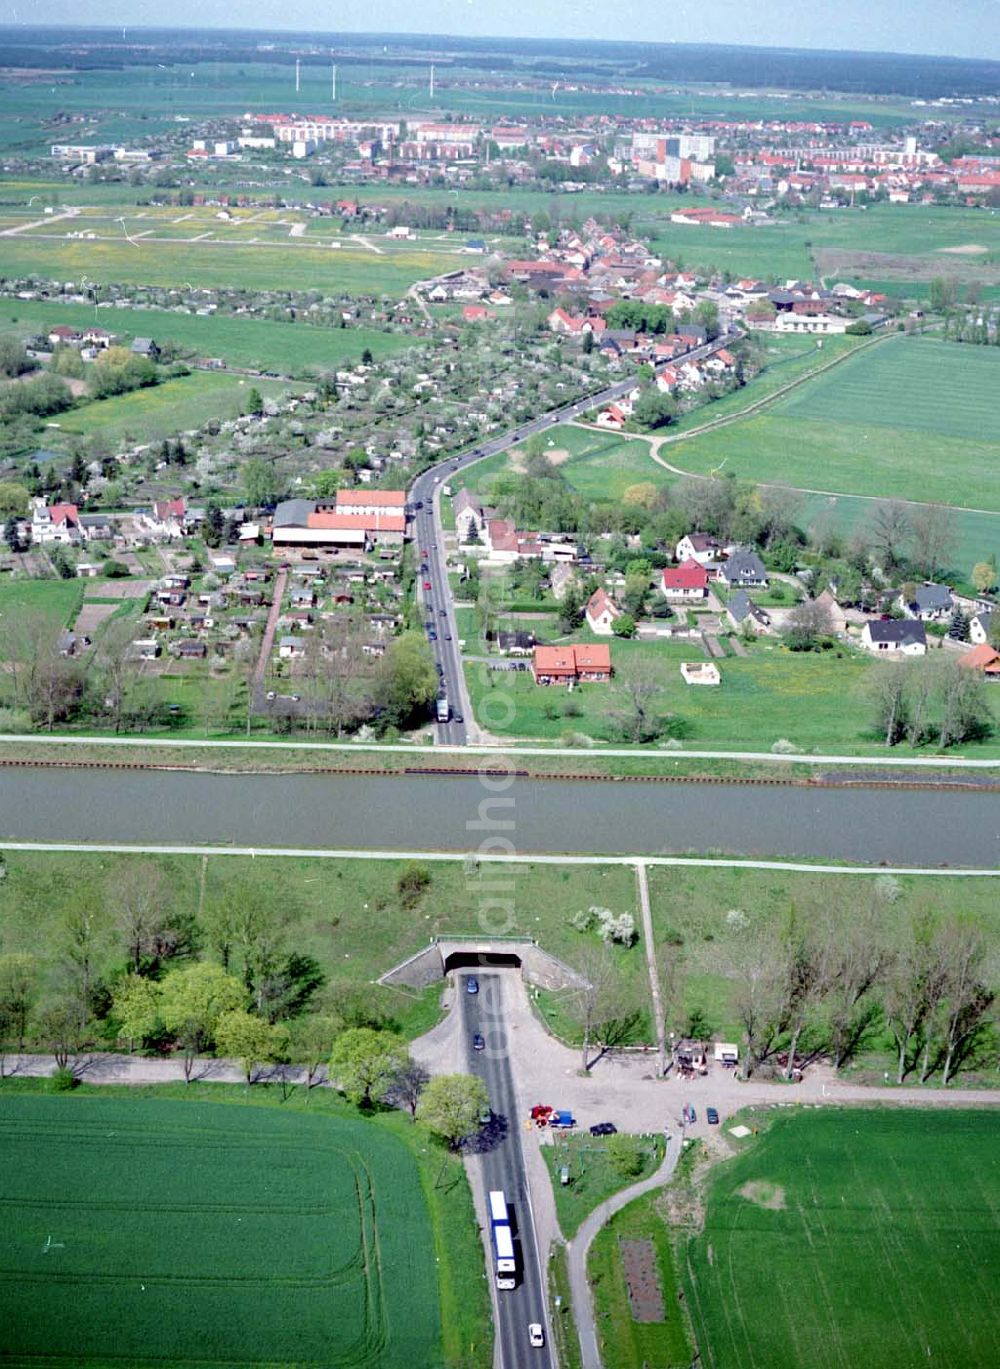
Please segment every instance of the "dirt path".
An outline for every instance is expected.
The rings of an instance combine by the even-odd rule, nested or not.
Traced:
[[[260,689],[264,681],[274,642],[278,621],[281,615],[284,592],[288,576],[288,570],[280,568],[275,578],[273,598],[269,612],[258,658],[253,677],[252,688],[255,692]]]

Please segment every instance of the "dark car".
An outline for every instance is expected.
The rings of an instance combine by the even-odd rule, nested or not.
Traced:
[[[473,1050],[479,1052],[485,1050],[485,1041],[482,1035],[478,1032],[473,1035],[472,1044]]]
[[[439,615],[443,617],[447,617],[447,609],[442,607],[439,611]]]
[[[719,1115],[717,1110],[713,1107],[707,1107],[706,1112],[706,1116],[708,1124],[713,1125],[719,1125]]]
[[[444,667],[440,662],[436,662],[436,669],[439,676],[443,676],[444,672]]]
[[[432,629],[428,631],[428,639],[433,642],[437,640],[437,633]]]
[[[424,502],[421,500],[416,503],[415,507],[418,511],[424,508]]]
[[[592,1136],[608,1136],[617,1134],[617,1128],[614,1123],[607,1121],[601,1123],[595,1124],[590,1127],[590,1132]]]
[[[460,724],[464,722],[464,717],[461,713],[453,713],[453,721]]]
[[[466,992],[473,995],[479,993],[479,987],[477,978],[474,976],[469,976],[466,981]]]
[[[452,636],[449,632],[445,632],[444,636],[444,640],[449,642],[452,641]]]

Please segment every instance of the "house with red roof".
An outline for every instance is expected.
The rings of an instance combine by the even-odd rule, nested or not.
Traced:
[[[32,543],[43,544],[76,545],[84,540],[84,534],[81,526],[78,508],[75,504],[61,503],[46,506],[44,499],[36,498],[32,503],[31,531]]]
[[[622,611],[607,592],[602,588],[598,588],[588,601],[585,611],[586,622],[591,631],[598,635],[612,635],[615,621],[622,616]]]
[[[688,559],[677,566],[665,568],[662,573],[662,587],[664,595],[670,602],[695,603],[703,602],[708,597],[708,570],[695,559]]]
[[[606,682],[611,679],[612,671],[610,647],[602,643],[556,646],[536,646],[533,651],[532,668],[535,683],[539,685],[571,685],[582,682]]]

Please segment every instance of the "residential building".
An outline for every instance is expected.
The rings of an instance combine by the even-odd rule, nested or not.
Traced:
[[[736,549],[722,564],[719,571],[719,578],[730,588],[765,588],[768,584],[768,577],[762,560],[755,552],[744,549]]]
[[[727,604],[726,615],[732,625],[738,630],[746,629],[760,635],[773,635],[775,630],[769,614],[753,602],[745,590],[737,590],[732,593]]]
[[[466,489],[462,489],[455,496],[452,503],[456,529],[459,542],[469,542],[473,535],[481,541],[486,521],[483,508],[479,500]]]
[[[78,508],[75,504],[61,503],[47,506],[43,498],[35,498],[32,502],[31,525],[32,543],[40,544],[78,545],[85,538],[80,523]]]
[[[890,655],[923,656],[927,649],[926,632],[922,621],[878,619],[866,621],[861,634],[861,645],[867,650],[879,655]]]
[[[954,605],[951,591],[948,586],[932,583],[926,583],[916,587],[913,594],[909,599],[904,593],[899,596],[899,606],[908,617],[925,621],[942,621],[951,615]]]
[[[684,535],[676,545],[675,556],[678,562],[693,560],[704,566],[708,565],[717,560],[723,549],[719,541],[709,534],[695,532]]]
[[[708,572],[704,566],[694,559],[689,559],[674,567],[666,567],[662,573],[662,590],[668,601],[686,603],[702,603],[708,596]]]
[[[402,546],[406,530],[405,493],[400,491],[355,490],[338,490],[335,501],[292,499],[279,503],[274,514],[272,526],[272,543],[276,550],[282,547],[301,547],[334,550],[351,547],[368,551],[380,546]]]
[[[571,685],[582,682],[607,682],[611,677],[612,671],[610,647],[604,643],[571,645],[562,647],[536,646],[533,653],[532,669],[536,684],[543,685],[562,684]]]
[[[969,631],[970,639],[973,644],[977,645],[988,641],[992,615],[992,610],[980,610],[971,617]]]
[[[588,601],[585,612],[586,622],[591,631],[598,635],[612,635],[615,621],[622,616],[622,611],[607,592],[602,588],[598,588]]]
[[[995,648],[984,642],[975,646],[969,651],[959,657],[958,664],[964,667],[978,671],[988,680],[1000,681],[1000,653]]]

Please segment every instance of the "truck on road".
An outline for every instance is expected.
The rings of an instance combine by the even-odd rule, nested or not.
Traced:
[[[440,695],[436,701],[436,718],[439,723],[447,723],[450,716],[450,706],[449,701],[446,695]]]

